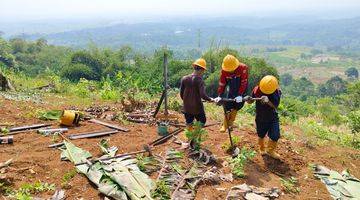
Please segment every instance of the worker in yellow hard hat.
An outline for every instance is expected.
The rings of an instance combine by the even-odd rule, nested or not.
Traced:
[[[220,132],[226,132],[227,128],[233,126],[238,110],[239,110],[244,106],[243,97],[246,91],[248,84],[248,67],[244,64],[239,61],[235,56],[229,54],[223,58],[221,74],[219,82],[218,93],[218,97],[213,100],[218,103],[221,99],[221,97],[227,97],[225,98],[235,99],[235,102],[226,102],[225,105],[226,115],[223,123],[221,129],[220,127]],[[228,91],[225,95],[226,87],[228,87]]]
[[[256,118],[255,118],[258,137],[259,150],[261,155],[267,154],[272,157],[276,159],[280,159],[280,155],[275,152],[280,135],[279,119],[278,116],[277,109],[279,105],[281,96],[281,89],[280,91],[277,78],[271,75],[267,75],[261,79],[259,85],[254,88],[252,92],[252,98],[261,98],[261,101],[256,101]],[[267,144],[267,148],[265,148],[265,136],[268,135],[269,139]],[[250,97],[248,103],[253,103],[253,101]]]
[[[205,84],[202,77],[206,69],[206,61],[202,58],[195,61],[192,65],[193,69],[194,69],[193,73],[185,76],[181,78],[180,95],[183,102],[183,106],[182,111],[184,115],[186,121],[187,129],[192,131],[193,122],[195,118],[198,121],[203,125],[206,123],[206,117],[202,100],[203,99],[206,101],[213,101],[213,99],[208,96],[205,91]]]

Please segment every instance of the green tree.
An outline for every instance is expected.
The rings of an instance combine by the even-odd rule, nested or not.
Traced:
[[[291,85],[287,87],[284,89],[285,93],[287,93],[296,97],[304,101],[315,94],[315,86],[311,81],[304,77],[299,78],[301,79],[294,79]]]
[[[350,79],[358,79],[359,75],[359,74],[358,70],[354,67],[352,67],[348,68],[345,72],[345,75]]]
[[[88,80],[94,80],[94,78],[96,75],[96,74],[89,66],[82,64],[78,63],[76,64],[72,64],[65,67],[63,69],[61,72],[61,76],[66,78],[70,80],[71,81],[76,82],[80,80],[82,78],[84,78]]]
[[[280,82],[283,86],[287,86],[291,85],[291,84],[293,80],[293,78],[291,74],[287,73],[283,74],[280,76]]]
[[[319,87],[319,94],[322,96],[334,96],[346,92],[346,87],[347,83],[342,79],[338,76],[335,76],[328,80],[325,84],[321,84]]]
[[[84,51],[79,51],[72,54],[70,61],[73,64],[82,64],[87,66],[91,69],[92,73],[90,81],[91,80],[99,80],[101,79],[102,71],[104,67],[104,63],[97,57],[92,55],[90,52]],[[87,70],[86,74],[90,71],[88,70]]]

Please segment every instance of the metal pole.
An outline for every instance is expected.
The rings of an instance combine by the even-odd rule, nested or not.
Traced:
[[[164,91],[165,95],[164,100],[165,101],[164,104],[165,109],[164,114],[167,115],[168,115],[168,98],[167,94],[168,82],[167,77],[168,79],[168,71],[167,64],[168,66],[167,55],[167,51],[165,48],[164,57],[164,64],[163,62],[164,66]]]

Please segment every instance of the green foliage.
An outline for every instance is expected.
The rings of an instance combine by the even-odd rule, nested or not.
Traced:
[[[347,94],[343,96],[343,100],[345,101],[346,108],[351,111],[359,110],[360,108],[360,81],[358,81],[348,86],[347,93]]]
[[[30,183],[26,183],[20,186],[21,187],[17,190],[8,190],[8,191],[7,195],[12,198],[19,200],[29,200],[34,199],[30,196],[33,194],[36,194],[49,191],[54,191],[55,189],[55,184],[44,183],[40,181],[36,181],[36,182],[32,184]]]
[[[283,98],[282,98],[281,102],[278,108],[278,113],[279,111],[280,116],[289,118],[290,119],[293,121],[297,120],[300,116],[302,116],[306,117],[315,113],[315,108],[312,104],[312,103],[300,101],[299,99],[292,97],[285,97]]]
[[[38,118],[42,120],[56,120],[60,119],[62,112],[62,110],[52,110],[48,111],[44,111],[39,113],[39,117]]]
[[[80,78],[79,82],[73,87],[74,93],[75,94],[78,96],[83,98],[90,97],[91,93],[91,91],[95,89],[95,83],[87,80],[88,79]]]
[[[292,82],[292,84],[285,88],[284,89],[284,93],[286,93],[296,97],[303,101],[307,99],[311,96],[315,94],[315,86],[311,81],[304,77],[299,78],[301,79],[294,79]]]
[[[342,79],[338,76],[335,76],[327,81],[325,84],[321,84],[319,87],[319,94],[322,96],[334,96],[346,92],[346,87],[347,83]]]
[[[348,114],[348,121],[350,125],[351,129],[354,134],[356,133],[360,133],[360,110],[356,110],[358,111],[353,111]]]
[[[222,144],[221,148],[225,150],[227,152],[229,152],[230,151],[232,147],[230,143],[231,142],[226,142]],[[235,135],[232,136],[233,145],[236,146],[240,143],[240,137],[239,137]]]
[[[332,142],[337,145],[342,146],[350,147],[356,149],[360,149],[360,138],[358,134],[341,133],[333,131],[319,123],[313,120],[311,120],[304,123],[302,123],[301,127],[307,136],[308,137],[313,139],[318,138],[317,143],[320,144],[324,144],[324,142]]]
[[[155,190],[152,191],[151,196],[152,198],[164,200],[169,200],[170,198],[170,191],[171,193],[170,187],[166,184],[165,180],[160,180],[156,183],[156,187]]]
[[[241,178],[245,177],[245,173],[244,169],[245,165],[250,158],[251,160],[254,156],[255,157],[256,152],[253,150],[248,150],[247,148],[243,147],[238,155],[230,160],[230,165],[232,169],[232,173],[238,177]]]
[[[63,69],[61,72],[61,76],[64,77],[65,77],[71,81],[76,82],[80,80],[82,78],[89,80],[95,80],[96,75],[94,71],[88,66],[83,64],[78,63],[76,64],[72,64],[65,67]]]
[[[334,104],[334,100],[328,97],[326,98],[318,99],[316,103],[317,103],[317,107],[326,125],[339,125],[343,123],[343,118],[340,112],[340,109],[338,105]]]
[[[195,150],[199,150],[201,146],[201,144],[205,141],[207,137],[207,133],[205,129],[202,128],[203,124],[202,126],[201,122],[195,122],[193,127],[194,127],[192,131],[186,129],[185,134],[189,141],[192,141],[194,145]]]
[[[113,86],[112,82],[108,76],[102,83],[102,87],[100,91],[100,95],[101,99],[106,100],[118,100],[120,96],[118,92]]]
[[[345,75],[350,79],[357,79],[359,77],[359,73],[357,69],[355,67],[351,67],[349,68],[345,71]]]
[[[293,78],[291,74],[287,73],[283,74],[280,76],[280,84],[284,86],[288,86],[292,84]]]
[[[62,180],[61,186],[64,188],[69,188],[70,184],[69,186],[69,181],[71,181],[71,179],[75,177],[77,173],[76,169],[72,169],[74,170],[70,170],[63,175]]]
[[[291,177],[289,178],[282,178],[280,179],[281,183],[282,186],[286,193],[296,193],[296,194],[300,192],[300,188],[296,186],[298,185],[298,181],[295,177]]]

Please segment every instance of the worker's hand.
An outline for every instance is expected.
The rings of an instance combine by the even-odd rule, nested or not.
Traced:
[[[243,101],[251,101],[252,99],[252,97],[250,96],[245,96],[243,99]]]
[[[266,96],[262,96],[261,98],[261,102],[264,103],[268,103],[269,102],[269,98]]]
[[[242,96],[237,96],[235,99],[236,103],[239,103],[243,101],[243,100]]]
[[[216,103],[219,103],[221,101],[221,97],[217,97],[212,100]]]

